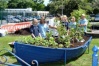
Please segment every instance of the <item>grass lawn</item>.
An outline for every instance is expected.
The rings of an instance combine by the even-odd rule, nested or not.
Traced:
[[[93,38],[91,43],[90,46],[90,50],[88,54],[87,50],[82,56],[75,60],[68,61],[66,66],[91,66],[92,62],[92,55],[93,51],[92,53],[92,47],[95,45],[99,46],[99,38]],[[11,50],[11,49],[8,44],[9,42],[13,42],[15,40],[20,37],[23,37],[20,35],[21,36],[17,35],[18,36],[14,35],[16,36],[8,35],[4,37],[0,37],[0,50],[3,50],[1,49],[5,48],[9,50]],[[2,55],[6,55],[9,60],[7,61],[10,63],[17,63],[17,61],[12,55],[5,51],[4,51],[0,52],[0,60]],[[42,64],[39,66],[64,66],[64,62],[54,62],[52,63],[48,63]],[[0,64],[0,66],[1,66],[1,65]]]

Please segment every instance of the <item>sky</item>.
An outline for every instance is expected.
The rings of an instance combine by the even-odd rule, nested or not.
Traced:
[[[44,0],[44,3],[47,7],[47,5],[49,2],[49,0]]]

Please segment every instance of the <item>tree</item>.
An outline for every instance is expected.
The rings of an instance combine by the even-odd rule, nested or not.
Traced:
[[[92,8],[95,10],[92,12],[96,14],[99,13],[99,0],[93,0],[92,3]]]
[[[43,4],[44,2],[44,0],[33,0],[34,2]]]
[[[44,0],[10,0],[8,4],[8,8],[26,8],[30,7],[34,10],[44,10],[45,6],[44,3],[43,5]]]
[[[35,7],[34,5],[33,10],[37,11],[39,10],[43,11],[41,10],[45,10],[45,5],[43,4],[44,2],[44,0],[33,0],[35,3]]]
[[[45,10],[48,11],[50,11],[50,6],[49,3],[46,7],[45,5]]]
[[[64,14],[69,15],[70,15],[70,14],[73,10],[82,9],[87,11],[88,13],[92,11],[92,7],[89,5],[91,5],[89,1],[91,0],[50,0],[50,4],[47,6],[50,6],[50,12],[53,13],[57,13],[55,12],[61,13],[62,12],[62,8],[64,8],[63,11]],[[63,2],[63,6],[62,4]],[[85,8],[85,6],[86,6],[86,7]]]
[[[17,4],[17,8],[29,8],[29,7],[33,8],[35,4],[33,1],[24,1],[22,2],[22,1]]]
[[[61,14],[62,12],[62,7],[63,9],[64,14],[69,14],[73,9],[77,9],[76,6],[76,0],[51,0],[49,5],[50,7],[50,12],[53,13],[57,13],[57,12]],[[62,6],[62,4],[63,4],[63,5]]]
[[[99,0],[94,0],[92,3],[92,7],[94,7],[94,9],[99,9]]]
[[[71,12],[71,16],[75,16],[76,20],[77,23],[80,18],[82,14],[86,14],[86,11],[82,9],[77,9],[79,10],[73,10],[73,12]]]
[[[93,9],[91,6],[92,4],[91,5],[92,0],[80,0],[79,5],[78,5],[80,9],[86,10],[87,13],[92,13]]]
[[[8,8],[17,8],[17,6],[20,1],[21,0],[10,0],[8,3]]]
[[[5,0],[0,0],[0,9],[4,9],[7,8],[7,2],[9,1]]]

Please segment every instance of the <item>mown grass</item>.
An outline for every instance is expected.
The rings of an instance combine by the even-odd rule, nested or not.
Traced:
[[[90,46],[89,51],[90,49],[89,54],[87,50],[86,51],[83,55],[78,58],[74,60],[67,61],[67,62],[66,66],[91,66],[92,64],[92,52],[93,54],[92,49],[94,45],[95,45],[99,46],[99,38],[93,38],[91,43]],[[9,42],[13,42],[14,41],[20,37],[23,37],[20,35],[8,35],[4,37],[0,37],[0,50],[4,49],[5,48],[11,51],[11,49],[8,44]],[[8,63],[17,63],[17,60],[9,53],[4,50],[1,52],[0,53],[0,58],[2,55],[6,55],[9,60],[8,59]],[[52,62],[54,63],[50,63],[40,64],[40,66],[64,66],[64,62]],[[3,60],[3,59],[2,58],[2,60]],[[0,66],[1,66],[1,65],[0,64]]]

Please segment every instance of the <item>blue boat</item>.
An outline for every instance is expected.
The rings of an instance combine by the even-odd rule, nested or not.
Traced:
[[[88,41],[86,41],[84,45],[74,48],[52,48],[40,46],[35,46],[30,44],[26,44],[15,42],[14,46],[15,50],[15,54],[22,59],[28,63],[31,64],[32,60],[37,60],[39,63],[52,62],[61,60],[65,60],[66,63],[66,59],[67,60],[79,57],[81,55],[86,51],[87,47],[89,47],[90,43],[92,39],[92,37],[90,37]],[[22,65],[24,64],[20,62],[22,61],[17,60],[22,64]]]

